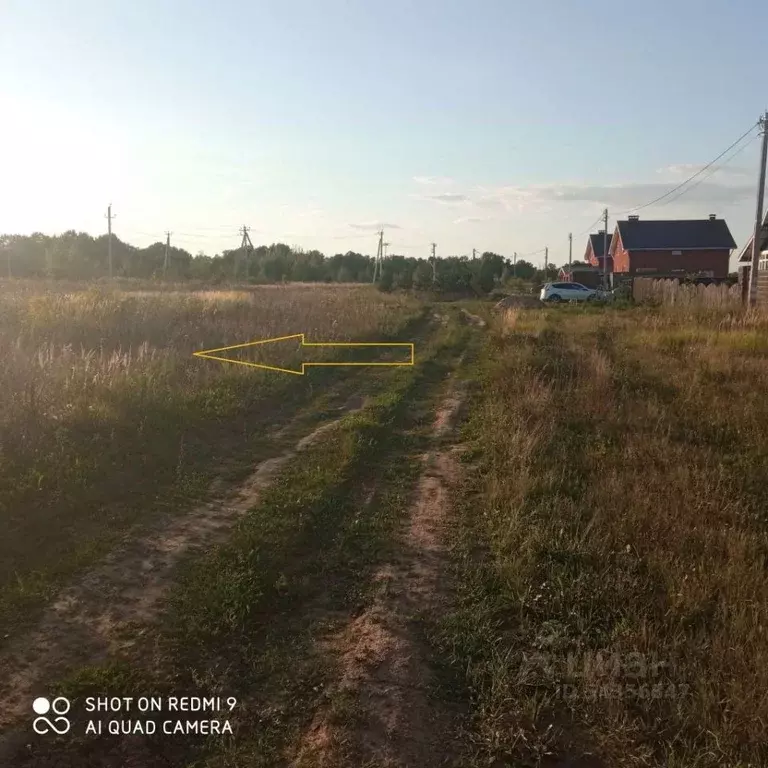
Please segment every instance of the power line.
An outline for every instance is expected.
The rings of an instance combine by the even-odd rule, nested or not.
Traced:
[[[759,122],[754,124],[734,142],[716,157],[684,181],[665,193],[645,204],[622,211],[616,212],[615,217],[645,209],[666,199],[678,192],[680,192],[667,202],[672,202],[693,189],[720,169],[715,167],[710,173],[688,188],[684,189],[691,182],[701,176],[732,150],[740,144],[759,124]],[[758,137],[756,136],[728,157],[722,165],[726,165],[751,144]],[[603,212],[591,225],[575,237],[580,237],[590,232],[598,224],[605,219]],[[546,249],[541,249],[525,254],[519,254],[520,258],[532,257],[541,254]]]
[[[399,241],[394,241],[390,243],[390,245],[397,248],[418,249],[422,249],[426,245],[430,245],[427,243],[420,243],[416,244],[412,243],[406,243]]]
[[[226,233],[222,232],[223,233],[215,235],[207,234],[202,234],[186,232],[179,232],[178,234],[181,236],[197,239],[222,239],[227,237]]]
[[[350,234],[346,235],[334,236],[330,239],[338,240],[357,239],[365,238],[366,239],[370,237],[370,234],[364,234]]]
[[[725,165],[730,162],[754,142],[757,136],[753,136],[751,140],[739,147],[759,123],[755,123],[735,141],[715,158],[682,182],[658,197],[644,204],[613,213],[615,217],[642,210],[666,201],[664,204],[672,203],[704,182]],[[225,230],[229,229],[228,225],[200,226],[196,232],[178,232],[177,236],[183,240],[214,239],[223,239]],[[105,217],[108,221],[108,256],[110,277],[113,273],[112,254],[112,221],[115,217],[110,203]],[[415,249],[422,246],[395,242],[384,245],[380,236],[380,249],[378,258],[383,259],[385,248],[391,245],[402,248]],[[366,239],[371,236],[366,233],[352,233],[328,237],[333,240],[343,240]],[[537,256],[545,252],[545,247],[530,252],[518,254],[518,258],[528,258]],[[136,230],[127,230],[136,235],[161,239],[160,233],[152,233]],[[586,229],[579,233],[576,238],[588,233],[603,219],[602,214]],[[291,235],[290,239],[301,239],[315,237],[317,235]],[[253,246],[248,236],[246,251],[246,257]],[[713,167],[729,153],[731,153],[720,167]],[[287,236],[279,235],[274,237],[289,239]]]
[[[635,212],[651,206],[665,199],[677,191],[702,174],[742,141],[755,129],[758,123],[755,123],[743,134],[725,150],[710,162],[683,182],[659,197],[645,204],[623,211],[616,212],[613,216],[618,216]]]
[[[204,226],[198,227],[198,231],[221,231],[228,230],[230,231],[238,225],[224,225],[208,226]]]
[[[721,168],[730,162],[742,152],[754,143],[760,136],[756,135],[736,151],[719,166],[712,169],[710,173],[700,179],[694,184],[680,192],[680,193],[664,203],[666,205],[678,199],[682,196],[698,186],[718,172]]]
[[[157,237],[159,241],[163,234],[163,233],[154,232],[152,233],[136,230],[131,229],[125,230],[122,231],[129,235],[137,235],[147,237]]]
[[[580,237],[591,232],[592,229],[601,222],[603,221],[604,215],[602,212],[595,221],[587,228],[578,234],[577,233],[576,237]]]
[[[545,252],[546,248],[541,248],[536,251],[525,253],[520,254],[520,253],[517,254],[518,258],[523,258],[532,257],[541,254]]]

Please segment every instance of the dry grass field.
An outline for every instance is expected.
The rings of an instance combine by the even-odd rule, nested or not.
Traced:
[[[153,290],[127,283],[116,289],[26,281],[0,282],[0,527],[0,624],[8,626],[53,595],[61,582],[102,554],[126,528],[144,514],[161,491],[166,506],[202,492],[212,473],[235,449],[234,442],[258,435],[265,410],[274,413],[290,405],[292,396],[306,394],[306,385],[258,370],[193,358],[195,350],[300,332],[325,341],[390,338],[398,334],[419,310],[409,299],[384,296],[365,286],[290,285],[216,291],[183,291],[179,285]]]
[[[755,766],[768,764],[768,496],[768,397],[768,317],[759,314],[668,308],[619,310],[508,311],[499,318],[486,360],[470,427],[477,473],[467,487],[456,534],[461,599],[436,632],[436,642],[450,668],[459,669],[472,706],[470,736],[477,765],[560,765],[565,755],[582,766]]]
[[[0,766],[76,768],[106,765],[185,768],[369,766],[746,768],[768,765],[768,397],[768,315],[699,302],[638,306],[501,307],[480,301],[421,303],[361,286],[280,286],[212,291],[124,284],[113,290],[15,283],[0,287],[0,367],[2,461],[0,475],[0,731]],[[314,369],[302,378],[194,358],[195,350],[299,332],[314,340],[408,340],[416,343],[416,365],[392,369]],[[141,733],[94,739],[84,731],[88,695],[232,695],[238,707],[216,716],[234,727],[226,739]],[[77,729],[53,742],[29,733],[29,700],[54,692],[71,698]]]
[[[349,657],[359,653],[429,679],[429,661],[411,605],[421,612],[439,574],[438,561],[423,551],[425,523],[420,497],[447,499],[448,465],[442,442],[451,440],[462,399],[457,371],[465,372],[468,351],[482,338],[479,324],[456,307],[428,307],[406,296],[380,294],[367,286],[312,286],[208,292],[91,289],[44,291],[26,285],[2,291],[2,347],[8,361],[1,384],[10,397],[2,414],[2,522],[8,534],[0,545],[3,636],[0,646],[0,766],[205,765],[359,764],[404,749],[410,757],[430,752],[443,736],[413,714],[407,701],[368,712],[411,722],[417,740],[393,746],[372,743],[360,717],[342,715],[378,686],[373,676],[349,687]],[[303,378],[194,358],[194,350],[298,332],[322,341],[403,339],[416,344],[417,365],[397,368],[312,369]],[[95,739],[86,732],[85,696],[142,696],[235,696],[238,708],[211,715],[232,723],[238,738],[205,739],[195,731],[173,739],[161,733]],[[30,701],[57,693],[73,701],[73,732],[53,740],[31,733]],[[385,619],[398,633],[365,640],[354,627]],[[396,569],[401,601],[384,601],[379,594]],[[442,520],[448,506],[432,501],[428,514]],[[398,565],[404,546],[410,550],[413,569]],[[322,744],[313,735],[320,727],[335,736]],[[431,463],[444,463],[445,477],[437,481]]]

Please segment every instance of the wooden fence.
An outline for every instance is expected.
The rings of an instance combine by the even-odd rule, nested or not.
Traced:
[[[741,290],[738,285],[714,284],[706,285],[684,284],[674,280],[670,280],[647,278],[636,278],[633,282],[633,299],[637,302],[653,303],[667,305],[675,305],[683,307],[701,307],[731,309],[742,305]]]

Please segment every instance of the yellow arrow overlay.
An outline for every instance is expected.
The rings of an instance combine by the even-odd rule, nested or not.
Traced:
[[[377,366],[382,367],[413,366],[415,362],[415,350],[414,343],[408,342],[306,342],[304,333],[248,342],[214,349],[197,351],[192,354],[201,358],[293,374],[304,375],[309,367],[323,367],[337,366],[344,367]],[[300,341],[301,348],[352,348],[356,347],[369,349],[373,347],[390,348],[400,348],[408,351],[409,357],[408,361],[388,362],[320,362],[306,361],[301,363],[300,369],[295,369],[234,359],[216,354],[224,352],[280,342],[294,340]]]

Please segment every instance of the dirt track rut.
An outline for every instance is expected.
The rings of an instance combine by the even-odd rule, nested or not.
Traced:
[[[131,539],[114,551],[77,583],[63,590],[45,612],[37,627],[15,639],[0,654],[0,729],[4,729],[31,711],[30,704],[36,696],[48,694],[47,685],[78,665],[97,663],[116,651],[128,649],[137,642],[158,611],[172,581],[175,568],[185,555],[209,548],[226,538],[233,525],[253,506],[278,473],[296,454],[316,441],[344,415],[359,410],[364,404],[362,398],[354,397],[348,400],[338,418],[311,431],[282,453],[259,463],[247,479],[233,491],[180,516],[156,524],[152,530],[139,538]]]
[[[429,696],[433,681],[426,647],[413,623],[416,616],[437,610],[444,593],[442,575],[445,571],[445,553],[441,534],[450,506],[450,489],[458,474],[457,447],[442,447],[443,440],[453,432],[463,400],[460,388],[452,383],[437,409],[432,430],[432,449],[421,457],[422,468],[405,527],[399,538],[398,556],[376,573],[377,594],[371,606],[329,642],[341,659],[341,677],[328,698],[350,697],[357,703],[353,722],[338,726],[330,706],[318,711],[308,731],[302,737],[292,764],[294,768],[364,765],[389,766],[415,766],[424,767],[451,764],[452,713]]]

